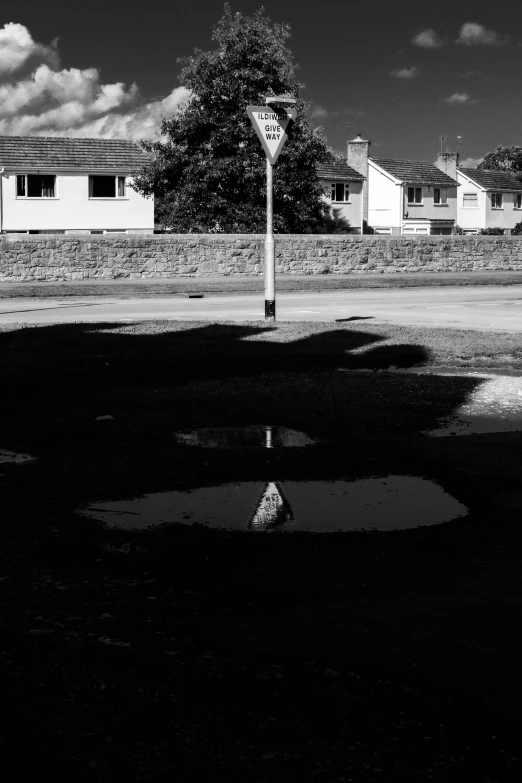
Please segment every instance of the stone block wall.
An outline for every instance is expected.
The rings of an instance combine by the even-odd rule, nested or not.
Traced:
[[[196,235],[177,235],[120,236],[4,235],[0,238],[0,281],[55,281],[93,279],[202,277],[237,275],[262,275],[264,267],[264,235]],[[522,271],[522,237],[464,236],[385,237],[349,235],[281,235],[275,237],[277,274],[290,275],[348,274],[418,272],[460,272],[486,270]]]

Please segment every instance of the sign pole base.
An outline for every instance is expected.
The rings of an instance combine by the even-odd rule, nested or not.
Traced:
[[[276,305],[275,300],[271,300],[265,299],[265,320],[275,322],[276,318]]]

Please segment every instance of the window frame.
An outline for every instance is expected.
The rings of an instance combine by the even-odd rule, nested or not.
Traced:
[[[463,195],[462,209],[479,209],[478,197],[478,193],[474,192],[469,192],[467,193],[463,192],[462,197]],[[473,206],[466,206],[466,197],[468,197],[468,201],[472,197]]]
[[[504,209],[503,200],[503,194],[500,192],[491,192],[491,209],[500,210]],[[496,202],[500,201],[500,205]]]
[[[350,182],[331,182],[330,197],[331,203],[341,204],[346,203],[351,203],[351,199]],[[343,186],[343,190],[344,200],[340,201],[334,198],[334,194],[337,195],[337,186]]]
[[[515,193],[514,196],[514,207],[512,207],[516,210],[522,210],[522,193]]]
[[[23,174],[15,173],[15,200],[58,200],[58,178],[56,174],[41,174],[27,173]],[[53,186],[53,196],[28,196],[29,187],[28,178],[30,177],[37,177],[41,178],[46,177],[53,177],[54,181]],[[19,194],[19,181],[23,178],[24,180],[24,194]]]
[[[423,206],[423,201],[424,195],[422,186],[407,186],[407,206]],[[410,191],[414,191],[413,192],[414,201],[410,201]],[[420,190],[420,199],[418,202],[416,199],[417,195]]]
[[[433,198],[433,202],[435,206],[448,206],[448,196],[446,187],[434,187]],[[436,196],[438,193],[438,200],[436,200]]]
[[[88,192],[88,199],[94,201],[120,201],[129,200],[129,196],[127,195],[128,181],[128,176],[119,174],[111,175],[113,174],[89,174],[87,178]],[[95,196],[91,195],[93,188],[91,183],[94,177],[102,177],[107,179],[111,178],[114,179],[114,196]],[[124,195],[122,196],[118,195],[120,184],[123,179],[123,189]]]

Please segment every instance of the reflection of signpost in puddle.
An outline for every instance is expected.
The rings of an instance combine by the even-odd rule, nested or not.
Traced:
[[[248,529],[257,531],[270,530],[285,524],[294,522],[295,520],[291,507],[280,485],[275,482],[268,482],[264,488],[254,510],[247,527]]]

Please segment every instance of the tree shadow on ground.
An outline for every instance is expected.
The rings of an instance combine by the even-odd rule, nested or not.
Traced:
[[[38,377],[38,383],[55,386],[76,384],[94,386],[102,384],[131,385],[178,384],[199,380],[263,374],[267,372],[321,372],[338,368],[383,369],[390,366],[403,367],[421,366],[429,359],[429,353],[421,345],[374,346],[384,340],[386,336],[353,331],[342,327],[308,334],[286,341],[279,338],[285,333],[277,328],[218,324],[190,327],[178,322],[167,322],[161,332],[144,330],[135,324],[75,324],[25,328],[0,333],[0,369],[10,380],[11,388],[19,386],[23,389],[30,375]]]
[[[317,438],[322,448],[305,450],[287,449],[273,457],[280,460],[277,472],[295,480],[320,474],[331,478],[360,470],[365,458],[386,462],[386,455],[394,451],[395,470],[417,472],[416,460],[409,441],[436,426],[438,419],[450,416],[481,381],[473,378],[375,372],[392,367],[415,368],[429,361],[429,351],[418,345],[381,345],[387,335],[370,334],[341,326],[318,331],[318,325],[286,325],[278,327],[226,324],[193,325],[180,322],[138,324],[81,324],[18,329],[0,333],[0,368],[10,384],[4,387],[1,410],[2,448],[44,456],[25,471],[38,477],[40,497],[60,496],[63,502],[74,495],[93,498],[122,496],[172,487],[172,483],[194,486],[204,481],[251,480],[257,475],[272,481],[266,472],[266,454],[250,452],[247,459],[238,451],[206,453],[177,443],[173,433],[183,429],[206,426],[236,426],[269,423],[301,430]],[[51,475],[60,475],[60,489]]]

